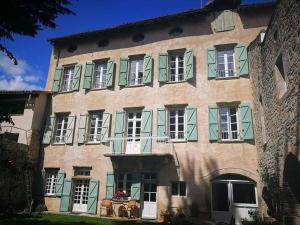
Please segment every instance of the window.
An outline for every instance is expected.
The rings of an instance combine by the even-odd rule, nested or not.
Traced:
[[[172,195],[175,196],[186,196],[186,182],[181,181],[179,182],[172,182]]]
[[[93,89],[98,89],[107,87],[106,86],[106,80],[107,66],[107,62],[96,62],[95,65],[94,74],[93,85]]]
[[[132,176],[130,173],[119,173],[117,177],[117,188],[116,192],[120,191],[126,193],[127,196],[130,196],[131,192]]]
[[[103,113],[101,112],[91,112],[89,115],[89,123],[88,138],[88,142],[91,143],[99,143],[101,140],[101,133],[103,118]]]
[[[58,144],[62,144],[65,143],[66,139],[66,135],[68,123],[68,115],[57,115],[56,121],[55,132],[54,139],[54,143]]]
[[[281,53],[277,58],[274,70],[275,79],[277,88],[277,94],[278,98],[281,98],[287,90],[287,86],[286,79],[283,62],[282,55]]]
[[[221,134],[221,140],[238,140],[239,138],[238,122],[237,113],[237,108],[235,107],[220,107],[219,111],[220,121],[220,127],[221,131],[220,136]]]
[[[169,135],[172,140],[184,140],[185,136],[185,124],[184,126],[185,120],[185,109],[183,108],[179,108],[177,109],[170,109],[169,112],[169,122],[168,120],[169,126]]]
[[[217,77],[222,78],[235,76],[235,65],[234,54],[234,50],[232,49],[219,49],[221,50],[217,50]]]
[[[72,90],[74,75],[75,66],[67,66],[69,67],[64,67],[63,71],[63,75],[61,89],[62,92],[67,92]]]
[[[232,183],[233,193],[233,201],[234,203],[249,204],[256,204],[256,193],[255,184],[243,183]]]
[[[128,113],[127,124],[127,132],[128,142],[131,142],[140,141],[139,137],[141,136],[141,128],[142,116],[142,112],[138,111],[139,112],[130,112]],[[133,139],[130,139],[131,138]]]
[[[134,58],[130,59],[129,63],[130,65],[128,80],[128,85],[130,86],[139,85],[143,83],[143,65],[144,61],[143,57],[139,58]]]
[[[45,172],[45,182],[46,180],[45,189],[45,194],[48,195],[55,195],[55,191],[57,180],[58,169],[46,169]]]
[[[78,168],[74,168],[74,176],[90,176],[90,169],[88,168],[80,168],[76,167]]]
[[[0,102],[0,108],[3,114],[18,115],[22,115],[24,113],[25,105],[25,100],[12,101],[8,101],[4,100],[6,101]]]
[[[169,55],[169,81],[171,82],[175,82],[184,81],[184,52],[174,52]]]

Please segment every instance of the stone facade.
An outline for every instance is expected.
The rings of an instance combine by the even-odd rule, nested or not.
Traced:
[[[79,64],[83,66],[88,62],[101,59],[110,58],[115,60],[114,86],[109,89],[85,91],[82,87],[84,80],[82,71],[79,91],[54,94],[49,109],[49,115],[54,116],[58,113],[67,112],[77,116],[73,142],[68,145],[45,145],[43,166],[45,170],[53,168],[64,170],[67,179],[74,179],[74,167],[87,167],[92,169],[90,177],[100,180],[100,185],[97,206],[106,195],[106,180],[107,172],[117,170],[141,172],[154,172],[158,174],[157,189],[157,219],[161,211],[180,208],[189,214],[195,211],[197,215],[201,213],[209,216],[211,212],[211,182],[220,175],[236,174],[244,176],[259,184],[259,176],[257,172],[257,152],[254,140],[233,142],[209,141],[208,107],[212,104],[232,105],[244,102],[253,103],[249,77],[234,77],[230,79],[208,79],[206,52],[209,47],[241,43],[248,45],[262,29],[266,29],[272,10],[272,5],[253,6],[233,9],[234,29],[224,32],[215,32],[211,26],[218,12],[205,10],[183,18],[175,15],[169,19],[161,18],[144,22],[139,25],[124,25],[122,29],[114,28],[108,36],[104,31],[97,36],[97,32],[60,38],[51,40],[54,46],[51,57],[46,91],[51,91],[56,68],[66,65]],[[116,157],[106,154],[107,146],[100,144],[78,144],[78,116],[93,110],[104,110],[112,115],[109,137],[113,137],[116,118],[116,112],[144,107],[153,110],[152,135],[157,135],[157,109],[169,105],[189,105],[197,108],[197,120],[198,140],[193,142],[182,141],[172,144],[177,157],[173,155],[126,156]],[[158,65],[159,53],[191,47],[194,51],[194,77],[190,82],[167,83],[163,84],[159,83]],[[153,82],[149,85],[144,85],[133,87],[118,87],[120,58],[140,54],[148,54],[153,56]],[[188,187],[187,197],[171,196],[171,181],[185,181]],[[61,198],[50,196],[45,196],[45,201],[48,211],[60,211]],[[170,145],[153,141],[152,150],[161,153],[170,151]],[[132,42],[131,37],[138,30],[146,36],[143,42]],[[169,29],[180,26],[184,32],[173,38],[168,33]],[[96,43],[104,36],[109,38],[109,46],[100,48]],[[73,53],[68,51],[69,43],[75,43],[78,48]],[[258,207],[262,206],[260,185],[258,184]],[[101,207],[96,207],[98,215]]]
[[[300,62],[299,55],[300,51],[299,16],[300,6],[299,1],[293,0],[283,0],[278,3],[267,30],[262,32],[249,46],[249,61],[251,70],[250,74],[253,91],[254,112],[255,120],[255,132],[262,135],[256,135],[256,144],[258,151],[258,156],[259,168],[263,184],[268,192],[272,194],[272,200],[267,200],[269,205],[270,215],[278,217],[293,215],[299,215],[299,188],[297,192],[291,191],[284,172],[284,168],[288,166],[286,160],[291,151],[292,142],[300,139],[299,126],[299,112],[300,94],[299,90],[300,78],[299,70],[300,66]],[[299,182],[299,169],[297,174],[291,175],[291,179]],[[270,195],[265,198],[269,199]]]

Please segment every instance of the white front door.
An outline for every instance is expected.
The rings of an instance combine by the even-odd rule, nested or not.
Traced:
[[[147,219],[156,219],[157,217],[157,185],[154,183],[149,182],[145,182],[143,185],[143,201],[142,218]]]
[[[141,133],[141,123],[142,119],[141,117],[142,113],[140,112],[130,112],[128,113],[127,128],[127,136],[128,138],[126,146],[126,154],[137,154],[141,153],[141,141],[140,137]]]
[[[257,192],[255,183],[250,181],[244,180],[220,180],[212,183],[212,217],[216,223],[221,222],[229,224],[234,220],[236,225],[242,225],[242,220],[245,219],[250,221],[251,219],[250,212],[257,210],[258,206],[257,201]]]
[[[73,208],[73,212],[87,212],[88,195],[89,189],[89,180],[74,180],[74,197]]]

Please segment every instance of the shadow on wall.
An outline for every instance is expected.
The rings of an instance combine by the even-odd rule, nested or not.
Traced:
[[[294,213],[296,213],[297,208],[297,204],[300,204],[300,163],[297,157],[293,153],[289,153],[286,158],[285,160],[284,171],[284,183],[286,184],[287,188],[284,198],[288,208],[289,208],[289,212]]]
[[[205,171],[208,171],[209,174],[203,174],[203,168],[199,168],[200,163],[193,158],[187,155],[186,157],[185,164],[187,166],[181,169],[181,177],[180,181],[185,181],[187,185],[187,197],[176,197],[172,196],[172,192],[171,187],[168,193],[168,202],[167,206],[168,210],[176,214],[182,214],[188,215],[193,218],[196,218],[200,220],[210,220],[211,204],[211,177],[214,172],[214,176],[218,176],[218,165],[215,159],[211,158],[204,162]]]

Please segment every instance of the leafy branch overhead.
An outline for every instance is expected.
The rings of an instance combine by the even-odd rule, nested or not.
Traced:
[[[59,14],[73,14],[75,13],[66,7],[71,4],[69,0],[9,0],[1,4],[0,11],[0,41],[7,40],[14,40],[13,36],[16,34],[21,35],[35,37],[38,31],[42,30],[42,27],[56,28],[55,20]],[[5,54],[12,60],[14,64],[17,64],[17,60],[13,54],[4,45],[0,43],[0,50]]]

